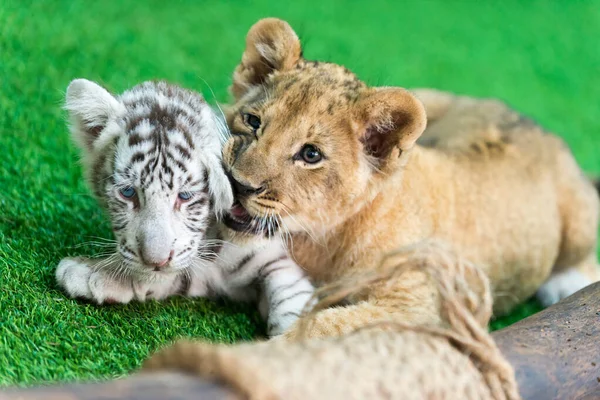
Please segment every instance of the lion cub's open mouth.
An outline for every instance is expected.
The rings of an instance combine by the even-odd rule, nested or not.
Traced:
[[[236,201],[232,207],[223,219],[224,224],[229,228],[236,231],[256,235],[262,235],[271,236],[276,230],[275,224],[271,223],[267,223],[267,221],[259,217],[252,217],[239,201]]]

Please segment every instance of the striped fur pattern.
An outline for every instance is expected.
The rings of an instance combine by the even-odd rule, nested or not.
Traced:
[[[268,322],[268,332],[271,337],[280,334],[295,321],[313,294],[313,287],[301,270],[288,256],[280,238],[247,238],[239,244],[223,241],[232,233],[218,222],[218,217],[231,207],[233,200],[230,184],[222,168],[220,156],[221,145],[227,137],[227,129],[199,94],[164,82],[145,82],[116,98],[95,83],[84,80],[74,80],[68,88],[66,107],[70,114],[72,135],[81,148],[87,180],[96,196],[109,212],[116,241],[114,254],[104,259],[67,258],[61,261],[56,272],[58,283],[71,297],[88,299],[99,304],[162,299],[174,295],[213,297],[225,296],[242,301],[259,301],[261,312]]]
[[[305,308],[310,307],[314,289],[304,272],[288,255],[280,239],[259,241],[243,246],[226,242],[222,246],[217,257],[213,262],[207,261],[200,262],[179,274],[164,274],[153,279],[146,279],[140,275],[127,274],[117,277],[102,259],[64,258],[60,263],[56,275],[58,283],[70,297],[84,299],[100,304],[128,303],[132,301],[160,300],[176,295],[213,298],[224,296],[237,301],[252,301],[258,303],[261,315],[267,322],[267,334],[272,337],[282,334],[298,319]]]
[[[202,295],[203,291],[225,293],[228,297],[239,300],[258,300],[261,314],[267,321],[267,333],[271,336],[276,336],[282,333],[294,323],[311,300],[314,292],[314,288],[302,269],[290,258],[282,241],[278,237],[266,240],[257,240],[250,245],[240,246],[230,243],[225,244],[216,270],[203,269],[205,274],[213,274],[209,278],[192,281],[187,291],[188,295],[195,296]],[[255,288],[254,292],[246,288]],[[201,282],[208,282],[203,284],[197,285]]]

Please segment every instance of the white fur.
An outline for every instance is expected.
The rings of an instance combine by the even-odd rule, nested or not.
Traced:
[[[117,254],[104,259],[65,258],[61,261],[56,271],[57,282],[70,297],[87,299],[98,304],[162,299],[180,293],[192,297],[219,295],[242,301],[260,300],[262,309],[268,308],[269,335],[280,334],[296,320],[313,293],[313,288],[301,269],[289,258],[281,241],[256,239],[243,246],[226,243],[213,261],[207,261],[206,254],[217,238],[209,221],[230,209],[233,202],[233,193],[221,163],[221,148],[224,124],[198,94],[161,83],[144,83],[118,97],[113,96],[94,82],[79,79],[72,82],[67,90],[66,108],[70,115],[72,136],[81,148],[88,179],[100,201],[108,206],[116,238]],[[135,188],[135,201],[124,198],[118,191],[123,188]],[[190,202],[178,203],[178,195],[183,192],[195,194]],[[255,282],[261,283],[262,289],[260,294],[255,291]],[[213,209],[209,205],[206,190],[212,199]],[[169,263],[163,269],[161,261],[168,259]],[[131,161],[142,153],[141,161]]]
[[[572,268],[553,274],[539,289],[536,294],[538,301],[545,307],[552,305],[576,292],[592,283],[590,279],[574,268]]]
[[[220,130],[218,125],[221,123],[215,113],[208,107],[203,111],[203,119],[209,120],[213,121],[214,126],[210,133],[211,136],[220,139],[218,141],[214,140],[210,140],[210,148],[206,148],[197,154],[198,160],[203,163],[209,172],[209,186],[211,194],[214,200],[215,209],[215,213],[219,216],[230,209],[234,202],[233,193],[230,188],[230,181],[224,173],[221,162],[221,145],[222,139],[219,135]]]
[[[59,264],[56,270],[55,275],[58,283],[66,292],[71,298],[79,298],[92,299],[93,295],[89,287],[89,282],[92,271],[82,258],[64,258]]]
[[[262,282],[260,293],[256,293],[249,289],[258,277],[259,268],[272,260],[277,260],[286,251],[280,240],[274,239],[269,241],[257,241],[249,245],[241,247],[231,243],[224,245],[220,257],[213,262],[196,265],[186,272],[190,282],[186,295],[190,297],[205,297],[212,293],[240,301],[258,300],[261,313],[268,323],[268,334],[272,337],[282,334],[296,321],[312,299],[314,289],[301,268],[288,258],[273,263],[262,272],[266,274],[272,270]],[[132,274],[117,274],[115,269],[110,265],[101,261],[78,258],[68,258],[62,260],[56,271],[56,277],[58,284],[70,297],[87,299],[98,304],[111,303],[128,303],[132,301],[161,300],[179,293],[181,274],[157,274],[152,277]],[[244,268],[236,272],[232,271],[244,257],[253,253],[257,255],[250,259]]]
[[[87,177],[100,201],[107,205],[113,204],[111,215],[117,214],[126,228],[116,233],[118,246],[126,267],[134,273],[145,274],[149,268],[144,264],[159,264],[174,254],[170,267],[174,269],[184,269],[192,262],[205,234],[191,231],[188,227],[190,218],[196,218],[195,228],[207,227],[209,217],[208,202],[203,216],[187,216],[185,203],[181,208],[173,207],[180,192],[193,192],[201,196],[206,184],[215,206],[211,212],[219,215],[231,207],[234,195],[220,163],[222,126],[210,107],[199,94],[162,83],[144,83],[116,97],[95,83],[82,79],[76,79],[68,86],[65,106],[70,116],[72,138],[81,147]],[[175,186],[167,191],[158,175],[162,161],[152,172],[155,178],[149,185],[136,178],[142,176],[144,168],[148,163],[132,163],[133,155],[140,154],[159,159],[166,152],[178,155],[185,168],[169,160]],[[159,120],[150,118],[153,108],[159,107],[177,121],[177,127],[166,132],[170,145],[159,147],[149,138],[158,137],[164,127]],[[118,190],[125,187],[135,187],[140,209],[134,210],[132,202],[123,201]],[[114,178],[114,184],[109,184],[107,179],[98,179],[99,172]],[[192,153],[192,160],[187,160],[177,146]],[[133,145],[129,141],[131,134],[144,139]],[[183,182],[189,177],[200,184],[187,185]],[[194,144],[193,151],[188,142],[190,135]],[[101,170],[96,164],[105,157]],[[120,205],[121,211],[115,212],[114,204]],[[208,175],[209,182],[204,182],[204,170]],[[127,125],[132,121],[138,121],[133,125]]]
[[[125,109],[122,103],[121,103],[107,91],[97,84],[85,79],[76,79],[71,82],[67,89],[65,109],[68,110],[71,120],[71,126],[73,137],[80,147],[84,148],[88,148],[91,141],[87,136],[88,129],[97,126],[105,126],[109,121],[113,121],[118,117],[125,113]]]

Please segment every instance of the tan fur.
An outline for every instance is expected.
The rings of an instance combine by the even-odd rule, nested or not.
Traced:
[[[575,266],[592,281],[599,280],[595,250],[600,205],[596,190],[584,176],[564,143],[496,100],[475,99],[429,90],[415,90],[416,97],[401,88],[370,88],[345,68],[334,64],[305,61],[301,56],[299,41],[287,23],[272,18],[259,21],[249,32],[246,51],[234,75],[233,92],[237,100],[228,113],[228,123],[234,135],[224,149],[224,162],[234,178],[248,186],[267,188],[262,193],[239,199],[252,216],[279,215],[282,227],[292,233],[291,249],[295,258],[317,282],[328,283],[362,273],[377,266],[385,252],[430,239],[446,241],[462,257],[481,266],[490,278],[494,293],[494,311],[500,315],[534,294],[552,272]],[[437,322],[439,317],[433,289],[417,271],[394,285],[378,285],[351,305],[321,311],[309,335],[316,336],[334,335],[352,330],[356,326],[394,316],[413,323]],[[316,166],[297,160],[298,151],[307,143],[318,147],[326,158]],[[243,113],[253,113],[261,118],[261,127],[255,133],[244,121]],[[427,130],[424,105],[430,118]]]

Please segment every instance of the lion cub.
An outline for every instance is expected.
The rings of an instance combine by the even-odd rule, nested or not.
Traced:
[[[415,92],[421,101],[409,91],[393,87],[370,88],[347,69],[335,64],[304,60],[297,35],[285,21],[265,18],[250,28],[242,61],[234,72],[232,91],[236,101],[227,114],[233,136],[224,147],[224,164],[234,183],[239,209],[256,218],[276,217],[293,235],[293,255],[316,282],[329,283],[372,269],[377,265],[385,252],[431,239],[446,242],[461,256],[483,267],[493,285],[496,314],[505,312],[537,292],[546,306],[598,279],[596,248],[599,207],[598,193],[581,171],[565,144],[499,102],[466,98],[424,89]],[[376,287],[350,305],[321,311],[307,334],[311,336],[338,335],[363,324],[394,315],[406,322],[429,323],[438,321],[437,303],[432,289],[417,271],[403,277],[401,282]],[[426,110],[432,117],[422,145],[418,141],[427,126]]]

